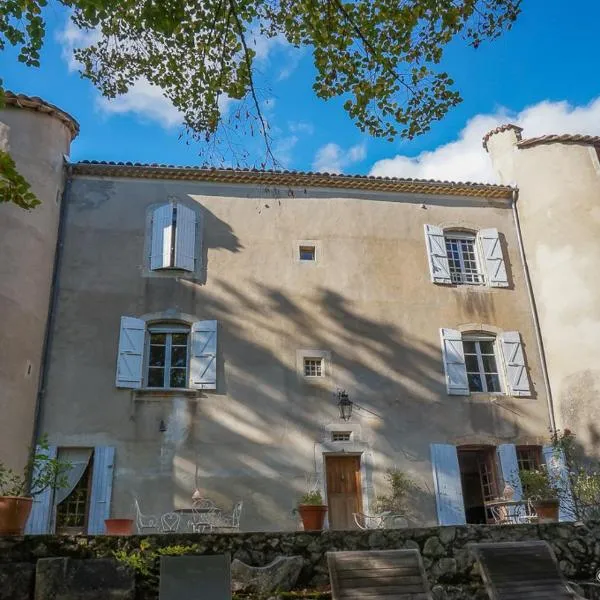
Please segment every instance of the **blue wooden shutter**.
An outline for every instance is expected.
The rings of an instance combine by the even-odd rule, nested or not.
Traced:
[[[461,525],[466,523],[459,464],[456,447],[448,444],[430,444],[434,487],[436,498],[438,521],[440,525]]]
[[[217,359],[217,321],[215,320],[193,322],[191,336],[190,387],[198,389],[216,389],[217,377],[216,369]]]
[[[501,468],[502,476],[505,484],[509,485],[513,488],[514,492],[513,500],[520,501],[523,496],[521,481],[519,475],[519,469],[516,448],[515,444],[502,444],[497,447],[497,452]]]
[[[190,271],[194,271],[195,267],[196,245],[196,213],[192,210],[181,204],[176,204],[177,213],[176,220],[175,243],[175,261],[174,268]]]
[[[430,271],[431,281],[435,283],[444,284],[452,284],[449,265],[443,229],[439,227],[426,224],[424,227],[427,252]]]
[[[461,333],[456,330],[441,328],[440,334],[447,391],[448,395],[470,395]]]
[[[501,335],[503,353],[506,370],[507,382],[509,387],[508,394],[515,396],[531,396],[530,384],[529,382],[521,338],[519,332],[513,331],[505,331]]]
[[[494,228],[484,229],[479,231],[478,235],[483,255],[483,260],[486,269],[488,285],[492,287],[507,287],[509,286],[505,263],[500,242],[498,230]]]
[[[34,495],[31,513],[26,524],[25,531],[26,534],[47,534],[52,533],[51,529],[53,505],[54,488],[51,486],[35,496]],[[57,446],[49,446],[47,453],[50,458],[55,459],[57,456]],[[45,452],[37,445],[35,452],[39,454]]]
[[[169,203],[158,207],[153,212],[152,217],[150,253],[150,268],[153,270],[172,267],[171,262],[171,255],[173,236],[173,204]]]
[[[116,381],[116,387],[123,388],[131,388],[135,389],[141,387],[143,378],[143,358],[145,338],[145,321],[132,317],[122,316],[120,323],[120,333],[118,351]]]
[[[558,484],[560,491],[559,521],[576,521],[575,508],[570,486],[568,471],[564,454],[562,450],[555,450],[553,446],[543,446],[543,453],[549,475],[552,480]]]
[[[115,447],[101,446],[97,446],[94,450],[93,465],[92,484],[89,508],[88,525],[88,534],[101,534],[105,533],[105,527],[104,520],[110,517],[110,507],[112,490]]]

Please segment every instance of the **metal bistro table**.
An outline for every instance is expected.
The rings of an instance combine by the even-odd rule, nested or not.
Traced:
[[[192,508],[185,508],[175,509],[175,513],[179,514],[183,517],[187,517],[187,526],[191,528],[194,533],[201,533],[212,532],[214,528],[218,527],[218,523],[221,517],[221,510],[211,500],[199,500],[194,502]]]
[[[490,514],[494,523],[499,525],[510,524],[520,524],[537,522],[537,517],[528,501],[524,501],[504,500],[500,499],[491,501],[485,503],[486,513]]]

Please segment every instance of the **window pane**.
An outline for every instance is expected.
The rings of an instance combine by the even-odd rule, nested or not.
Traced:
[[[148,387],[164,387],[164,368],[160,368],[150,367],[148,373]]]
[[[171,369],[170,383],[170,387],[177,388],[182,388],[186,387],[186,369],[176,368]]]
[[[300,260],[306,260],[310,261],[315,260],[315,247],[311,246],[301,246],[299,249]]]
[[[154,346],[150,346],[149,362],[149,366],[159,367],[163,367],[165,364],[165,346]]]
[[[187,346],[178,346],[172,348],[172,352],[171,365],[173,367],[187,367]]]
[[[150,343],[153,345],[164,345],[166,342],[166,334],[162,333],[152,333],[150,336]]]
[[[478,374],[468,374],[469,390],[475,392],[479,391],[483,391],[481,376]]]
[[[489,392],[500,392],[501,390],[499,376],[496,374],[486,374],[486,379],[487,387]]]
[[[494,354],[493,342],[491,341],[480,341],[479,343],[480,345],[481,353],[484,354]]]
[[[463,341],[463,349],[465,354],[475,354],[476,350],[475,349],[475,343],[471,341]]]
[[[477,357],[473,355],[466,355],[465,358],[466,366],[466,370],[469,372],[474,372],[478,373],[479,372],[479,368],[478,364]]]
[[[173,334],[172,335],[172,345],[187,345],[187,342],[188,334],[184,333],[175,333]]]
[[[496,365],[496,361],[494,356],[484,355],[482,358],[485,373],[496,373],[497,371]]]

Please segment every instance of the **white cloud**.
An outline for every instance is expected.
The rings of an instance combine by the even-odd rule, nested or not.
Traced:
[[[314,132],[314,126],[312,123],[301,121],[296,122],[291,120],[288,124],[289,130],[293,133],[303,133],[311,136]]]
[[[70,72],[78,71],[81,66],[74,56],[74,50],[77,48],[83,48],[91,45],[97,42],[100,38],[100,33],[97,29],[89,30],[84,30],[77,27],[69,17],[65,25],[64,29],[60,30],[56,33],[56,39],[62,47],[61,52],[61,56],[66,63]]]
[[[366,157],[366,146],[364,142],[351,147],[347,150],[345,150],[335,143],[329,143],[323,146],[317,151],[312,166],[313,170],[320,172],[337,173],[342,173],[344,168],[354,163],[361,161]]]
[[[414,157],[399,154],[394,157],[377,161],[371,169],[370,175],[465,181],[497,182],[497,178],[492,168],[491,161],[482,146],[482,138],[485,133],[501,124],[509,122],[517,124],[524,129],[523,137],[534,137],[547,134],[576,133],[595,135],[600,135],[600,97],[587,105],[574,107],[565,101],[559,102],[542,101],[516,114],[502,108],[492,115],[480,114],[470,119],[455,141],[442,145],[431,151],[424,151]]]
[[[278,139],[274,147],[274,154],[277,160],[284,168],[288,168],[292,161],[293,157],[292,152],[296,146],[299,140],[298,136],[294,135],[291,135]]]

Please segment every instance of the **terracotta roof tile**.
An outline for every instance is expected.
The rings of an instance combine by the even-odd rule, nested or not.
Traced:
[[[414,179],[295,171],[281,170],[240,169],[190,166],[179,166],[153,163],[147,164],[127,162],[83,161],[72,165],[73,174],[115,177],[212,181],[226,183],[271,185],[351,189],[458,196],[470,196],[507,199],[512,197],[513,188],[509,186],[480,183]]]
[[[22,94],[16,94],[10,91],[4,91],[4,96],[5,104],[9,106],[13,106],[45,113],[50,115],[58,119],[64,123],[71,132],[71,139],[73,139],[79,134],[79,124],[71,115],[58,107],[45,101],[38,97],[33,97]]]
[[[508,123],[509,124],[504,124],[492,130],[485,134],[482,141],[483,146],[487,151],[487,142],[493,135],[512,129],[515,131],[516,135],[518,141],[521,141],[522,137],[521,133],[523,130],[522,128],[516,125]]]
[[[594,136],[578,134],[555,134],[551,135],[547,135],[526,139],[521,141],[517,144],[519,148],[524,148],[540,144],[559,143],[576,144],[600,146],[600,136]]]

